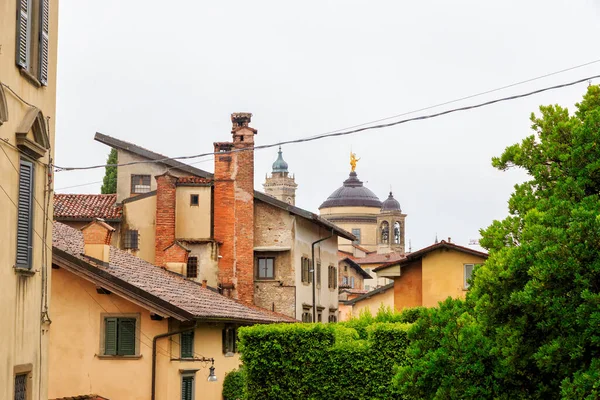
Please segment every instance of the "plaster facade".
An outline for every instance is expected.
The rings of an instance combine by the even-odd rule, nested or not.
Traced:
[[[47,85],[41,85],[37,73],[24,72],[16,63],[17,1],[1,1],[0,6],[0,136],[4,141],[0,142],[0,184],[6,193],[0,193],[0,241],[3,245],[0,258],[0,318],[3,322],[0,328],[0,399],[14,399],[15,374],[27,374],[26,379],[28,394],[32,399],[47,399],[47,381],[48,317],[52,313],[47,308],[50,298],[50,277],[52,230],[51,222],[44,223],[46,213],[50,220],[53,213],[51,199],[47,202],[45,188],[52,188],[52,181],[48,182],[48,171],[45,166],[54,155],[56,108],[56,81],[58,18],[58,1],[49,1],[48,18],[48,55]],[[33,213],[26,213],[31,216],[31,254],[30,269],[15,269],[17,254],[17,206],[19,195],[19,168],[21,160],[33,161]],[[37,36],[31,33],[30,65],[37,69],[37,50],[40,45]],[[32,157],[28,147],[44,154]],[[34,17],[40,18],[37,6]],[[18,96],[34,107],[26,105]]]
[[[394,307],[394,292],[390,287],[390,289],[374,295],[368,298],[358,301],[352,305],[352,313],[351,313],[353,317],[359,317],[361,312],[365,312],[367,309],[374,317],[381,307],[390,307],[393,311]]]

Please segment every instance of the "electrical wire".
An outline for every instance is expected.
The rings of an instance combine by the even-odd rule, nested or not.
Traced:
[[[326,138],[344,136],[365,131],[382,129],[411,122],[435,118],[445,115],[484,107],[498,103],[505,102],[527,97],[544,92],[571,86],[600,77],[599,74],[562,84],[551,86],[520,94],[499,98],[476,104],[447,110],[435,113],[400,120],[388,123],[368,126],[356,129],[326,133],[309,137],[284,141],[247,148],[235,149],[228,151],[203,153],[189,156],[167,157],[161,159],[137,161],[119,164],[105,164],[80,167],[68,167],[54,166],[58,172],[63,171],[88,170],[113,166],[125,166],[138,164],[159,163],[163,163],[167,161],[184,160],[211,156],[228,154],[246,151],[251,151],[265,149],[290,144],[295,144],[309,142],[319,140]]]

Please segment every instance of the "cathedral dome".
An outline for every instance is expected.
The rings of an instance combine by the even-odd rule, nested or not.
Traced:
[[[281,145],[279,148],[277,160],[272,164],[272,172],[275,173],[281,173],[288,172],[288,166],[287,162],[284,161],[282,156]]]
[[[381,208],[382,204],[378,197],[369,189],[363,186],[363,183],[357,177],[356,172],[350,172],[349,178],[343,182],[343,186],[334,191],[327,199],[327,200],[320,205],[319,209],[334,207],[350,207],[354,206],[373,207]]]
[[[386,211],[401,211],[400,203],[394,198],[392,193],[390,190],[389,196],[382,204],[381,211],[385,212]]]

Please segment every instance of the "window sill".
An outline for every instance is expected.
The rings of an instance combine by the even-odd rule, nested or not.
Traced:
[[[20,74],[24,77],[32,84],[38,88],[42,87],[42,85],[34,75],[26,69],[21,67],[20,70]]]
[[[134,360],[141,359],[143,355],[126,355],[122,356],[118,355],[96,355],[98,359],[105,360]]]
[[[197,362],[204,361],[204,360],[196,358],[171,358],[170,361],[187,362]]]
[[[14,270],[17,275],[26,276],[33,276],[35,275],[37,271],[32,269],[21,267],[14,266]]]

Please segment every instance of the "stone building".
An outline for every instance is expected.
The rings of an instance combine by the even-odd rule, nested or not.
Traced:
[[[295,205],[295,195],[297,187],[294,176],[290,176],[288,170],[288,164],[283,159],[281,145],[279,148],[277,160],[273,163],[271,177],[266,176],[263,186],[265,193],[274,197],[291,205]]]
[[[315,319],[325,322],[338,320],[338,240],[354,241],[354,236],[323,218],[293,205],[294,199],[289,192],[281,199],[254,190],[254,137],[257,131],[249,126],[251,113],[232,114],[232,142],[215,142],[214,174],[189,166],[133,144],[97,133],[96,140],[117,149],[119,165],[135,161],[155,161],[118,166],[116,203],[122,210],[118,247],[145,260],[200,283],[204,282],[227,296],[302,320],[312,320],[313,303],[312,286],[312,243],[327,237],[315,246]],[[281,154],[273,168],[274,177],[286,181],[288,188],[292,187],[286,164]],[[63,222],[73,225],[64,214]]]

